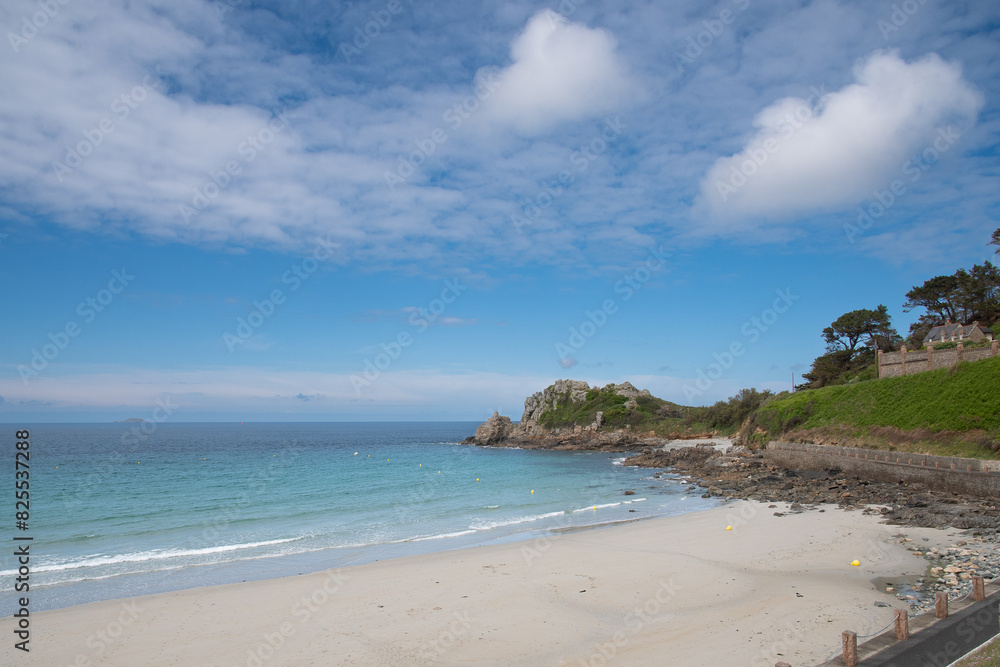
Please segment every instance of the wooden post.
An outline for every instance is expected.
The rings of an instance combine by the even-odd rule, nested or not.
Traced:
[[[908,611],[904,609],[902,610],[897,610],[895,620],[895,629],[897,640],[900,641],[906,640],[910,637],[908,621]]]
[[[850,631],[845,631],[842,633],[843,655],[843,660],[845,667],[855,667],[858,665],[857,652],[857,636],[856,632]]]
[[[791,667],[790,663],[784,662],[779,662],[775,664],[775,667]]]
[[[933,343],[930,343],[927,348],[927,356],[928,370],[933,370],[934,367],[933,362]]]
[[[973,582],[973,601],[981,601],[985,600],[984,578],[981,576],[975,576],[972,578]]]
[[[960,340],[957,345],[957,362],[962,362],[963,358],[964,343]]]
[[[904,377],[907,374],[906,369],[906,365],[907,349],[904,344],[901,348],[901,373]]]
[[[948,597],[946,592],[936,592],[935,611],[936,618],[941,619],[948,617]]]

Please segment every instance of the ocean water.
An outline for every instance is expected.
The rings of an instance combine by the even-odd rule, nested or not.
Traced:
[[[475,430],[476,423],[143,424],[43,424],[31,426],[31,507],[29,529],[16,534],[31,537],[31,609],[37,611],[108,599],[208,585],[285,576],[413,554],[531,538],[547,532],[706,509],[716,503],[684,493],[686,486],[674,477],[653,478],[653,471],[622,466],[623,454],[483,448],[458,444]],[[11,581],[18,568],[10,548],[0,559],[0,579]],[[0,594],[0,616],[11,615],[17,595],[8,588]]]

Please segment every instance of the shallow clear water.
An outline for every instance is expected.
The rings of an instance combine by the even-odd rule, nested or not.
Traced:
[[[457,444],[474,431],[476,423],[167,424],[138,426],[129,424],[39,425],[31,427],[31,522],[31,552],[31,609],[37,611],[98,600],[206,585],[275,577],[411,554],[522,539],[565,527],[596,525],[707,508],[714,502],[686,495],[678,479],[653,479],[653,471],[621,466],[622,454],[483,448]],[[0,577],[8,579],[17,567],[10,548],[0,561]],[[9,589],[0,594],[0,616],[13,613],[15,594]]]

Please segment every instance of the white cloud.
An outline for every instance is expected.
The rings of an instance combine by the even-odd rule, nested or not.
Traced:
[[[486,102],[485,109],[488,115],[497,122],[512,126],[525,133],[538,133],[566,121],[573,121],[596,116],[612,111],[636,93],[623,60],[616,51],[616,41],[608,32],[568,21],[552,10],[546,9],[533,16],[521,34],[511,44],[512,63],[498,74],[498,88]]]
[[[821,211],[862,201],[897,178],[910,155],[933,145],[945,128],[956,128],[959,133],[975,121],[984,99],[963,77],[959,66],[932,54],[908,64],[895,53],[875,52],[855,68],[856,82],[828,95],[817,95],[808,100],[795,97],[783,98],[761,111],[753,121],[757,130],[739,153],[716,161],[702,181],[699,205],[718,221],[759,216],[776,219],[806,212]]]

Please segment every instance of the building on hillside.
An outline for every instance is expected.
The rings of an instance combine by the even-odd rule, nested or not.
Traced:
[[[939,343],[965,341],[972,342],[991,341],[995,338],[993,331],[989,328],[980,325],[978,321],[967,325],[957,324],[947,320],[945,325],[936,326],[931,329],[923,341],[923,346]]]

